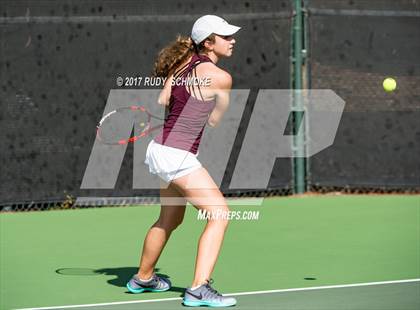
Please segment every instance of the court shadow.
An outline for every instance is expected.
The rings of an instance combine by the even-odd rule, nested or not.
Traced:
[[[104,268],[95,270],[95,273],[114,276],[116,277],[107,281],[107,282],[112,285],[119,287],[126,287],[127,283],[135,273],[137,273],[138,267],[120,267],[118,268]],[[186,288],[173,286],[169,291],[179,292],[183,294]],[[155,268],[155,273],[159,276],[165,277],[171,279],[169,275],[159,272],[161,268]],[[152,292],[144,292],[148,294]],[[127,291],[126,293],[131,294]]]

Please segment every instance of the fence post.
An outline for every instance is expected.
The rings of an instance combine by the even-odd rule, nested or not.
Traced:
[[[293,133],[293,144],[292,148],[294,153],[293,162],[294,188],[294,193],[299,194],[306,191],[305,145],[304,146],[305,136],[305,130],[298,127],[306,125],[303,123],[305,117],[304,113],[299,112],[304,110],[302,102],[302,95],[301,91],[302,87],[302,72],[303,58],[302,45],[304,39],[303,24],[303,19],[302,0],[294,0],[294,7],[293,30],[292,42],[293,40],[293,50],[292,54],[293,64],[293,90],[294,88],[293,96],[292,111],[296,111],[301,113],[293,113],[294,122],[293,123],[294,128]]]

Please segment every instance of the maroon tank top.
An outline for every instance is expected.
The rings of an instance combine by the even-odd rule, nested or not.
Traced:
[[[197,154],[203,132],[209,116],[215,105],[215,100],[206,101],[198,98],[202,98],[199,85],[193,86],[184,85],[189,80],[196,78],[196,66],[202,62],[212,62],[207,56],[194,54],[190,62],[175,73],[174,80],[177,84],[172,85],[171,90],[171,94],[167,116],[165,117],[164,126],[154,139],[154,141],[160,144],[188,151],[194,154]]]

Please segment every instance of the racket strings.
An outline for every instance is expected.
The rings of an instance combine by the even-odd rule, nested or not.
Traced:
[[[107,114],[102,118],[97,127],[97,136],[100,141],[105,144],[126,144],[130,142],[134,142],[141,138],[146,136],[150,133],[162,127],[162,124],[152,128],[151,121],[154,117],[142,106],[129,106],[131,107],[122,108],[115,110]],[[162,120],[162,119],[156,117],[157,119]]]

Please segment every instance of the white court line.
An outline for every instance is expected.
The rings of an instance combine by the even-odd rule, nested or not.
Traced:
[[[287,292],[306,291],[315,290],[330,289],[341,288],[358,287],[389,284],[394,284],[416,282],[420,282],[420,278],[416,279],[411,279],[391,281],[361,283],[340,285],[323,286],[313,287],[300,288],[282,289],[277,290],[255,291],[238,293],[224,294],[222,295],[227,296],[232,296],[255,295],[261,294],[280,293]],[[59,306],[48,307],[32,308],[21,308],[15,310],[36,310],[59,309],[64,309],[84,307],[106,306],[143,303],[180,300],[180,297],[175,297],[173,298],[169,298],[146,300],[129,301],[119,302],[102,303],[92,304],[73,305]]]
[[[340,285],[322,286],[316,287],[298,288],[286,289],[274,290],[262,291],[258,291],[238,293],[228,294],[224,294],[224,296],[235,296],[250,295],[257,294],[280,293],[285,292],[308,291],[313,290],[330,289],[341,288],[358,287],[378,285],[391,284],[407,283],[414,282],[420,282],[420,278],[416,279],[399,280],[393,281],[374,282],[362,283],[350,284]]]

